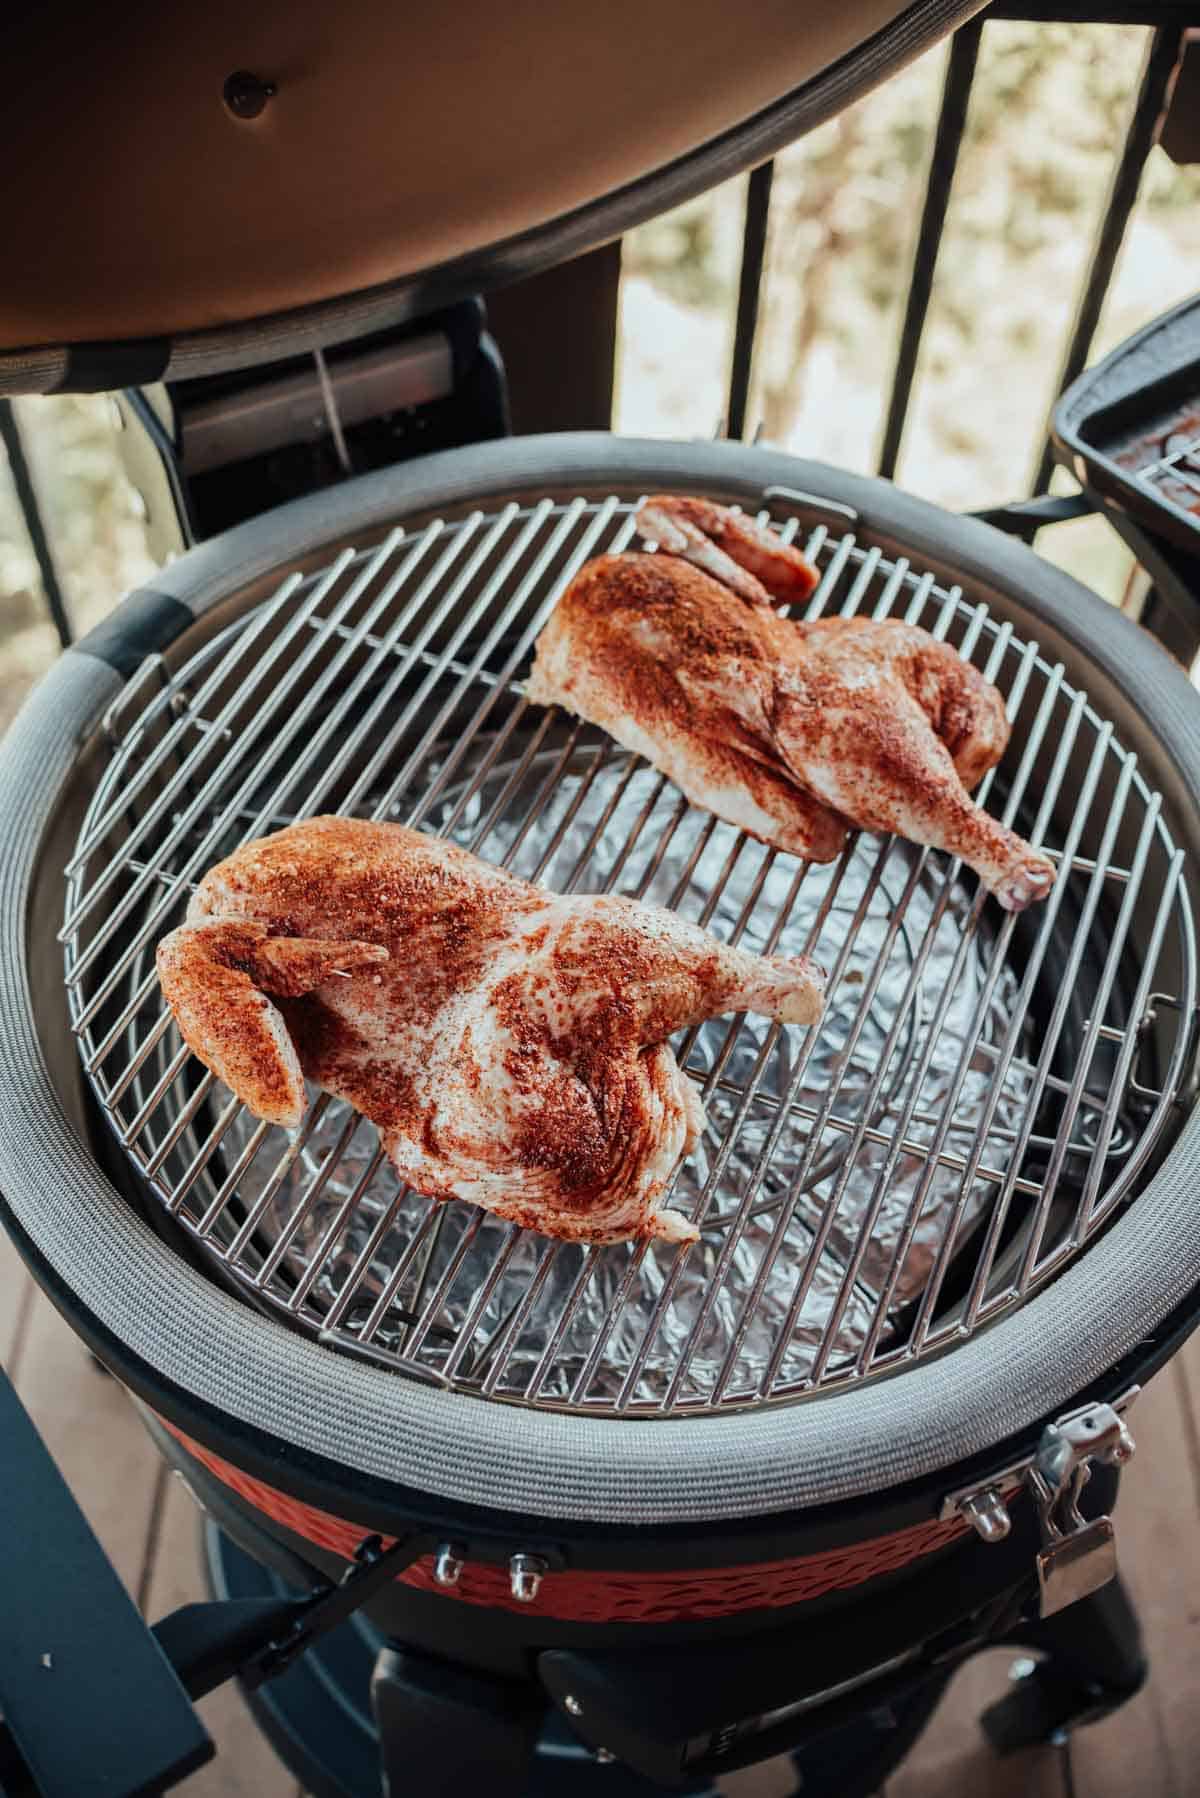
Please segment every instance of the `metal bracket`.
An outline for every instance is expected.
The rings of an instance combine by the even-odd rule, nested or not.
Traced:
[[[127,709],[132,698],[136,697],[148,683],[152,676],[157,676],[164,690],[169,684],[169,672],[165,658],[157,651],[146,656],[132,676],[115,696],[106,709],[101,720],[101,727],[113,749],[119,748],[123,740],[123,734],[118,727],[118,720]]]
[[[762,499],[764,505],[769,507],[773,501],[781,501],[798,508],[805,508],[835,516],[845,526],[855,527],[860,521],[860,515],[855,508],[844,502],[781,485],[770,485],[763,489]]]
[[[1155,991],[1149,995],[1144,1015],[1136,1026],[1137,1040],[1128,1079],[1128,1092],[1147,1103],[1157,1102],[1163,1095],[1159,1089],[1147,1086],[1140,1079],[1142,1047],[1146,1036],[1156,1023],[1159,1009],[1173,1011],[1181,1016],[1180,1028],[1188,1033],[1181,1061],[1182,1081],[1174,1096],[1173,1102],[1177,1108],[1190,1110],[1200,1085],[1200,1070],[1195,1067],[1197,1048],[1200,1044],[1200,1006],[1194,1007],[1189,1014],[1178,997]]]
[[[1079,1500],[1094,1461],[1121,1465],[1134,1455],[1134,1442],[1120,1414],[1129,1408],[1140,1389],[1135,1385],[1111,1403],[1090,1403],[1069,1412],[1045,1427],[1035,1452],[994,1472],[990,1477],[947,1495],[938,1514],[943,1521],[958,1516],[969,1522],[983,1541],[993,1543],[1006,1539],[1012,1526],[1007,1501],[1022,1484],[1030,1491],[1038,1508],[1043,1544],[1037,1560],[1042,1616],[1047,1617],[1099,1589],[1116,1574],[1115,1537],[1108,1517],[1087,1521],[1079,1511]]]
[[[354,1560],[338,1583],[325,1586],[296,1604],[294,1619],[286,1629],[239,1669],[243,1684],[252,1688],[283,1672],[315,1639],[343,1622],[376,1591],[412,1563],[421,1549],[414,1538],[401,1538],[385,1548],[379,1535],[364,1539],[355,1552]]]

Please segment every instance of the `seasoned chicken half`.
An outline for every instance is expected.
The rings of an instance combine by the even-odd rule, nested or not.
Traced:
[[[397,826],[319,816],[243,846],[205,876],[191,902],[185,924],[160,942],[156,959],[162,988],[188,1046],[259,1118],[295,1130],[305,1110],[305,1076],[376,1123],[386,1152],[402,1177],[423,1195],[466,1200],[547,1235],[594,1244],[641,1237],[692,1240],[693,1225],[661,1203],[673,1172],[704,1126],[700,1101],[665,1040],[674,1032],[717,1014],[747,1010],[789,1023],[813,1024],[822,1012],[822,975],[807,959],[767,959],[727,946],[672,913],[618,897],[559,896],[537,889],[452,845]]]
[[[662,496],[643,504],[638,527],[661,552],[608,555],[587,563],[566,588],[538,641],[527,693],[534,703],[559,705],[599,726],[664,772],[693,802],[785,851],[822,863],[839,855],[850,827],[894,833],[963,858],[1007,910],[1018,911],[1047,894],[1054,880],[1053,863],[970,801],[969,792],[1002,757],[1010,734],[1003,703],[995,688],[950,646],[902,621],[835,616],[810,622],[780,615],[773,606],[809,596],[817,575],[801,554],[752,520],[704,500]]]

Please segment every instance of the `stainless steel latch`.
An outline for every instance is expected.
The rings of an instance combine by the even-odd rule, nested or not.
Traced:
[[[1104,1404],[1084,1407],[1045,1429],[1035,1461],[1025,1477],[1038,1505],[1044,1547],[1037,1557],[1042,1617],[1050,1616],[1107,1584],[1117,1571],[1115,1539],[1112,1522],[1106,1515],[1089,1522],[1080,1514],[1079,1499],[1090,1476],[1092,1461],[1120,1465],[1132,1458],[1135,1442],[1114,1407]]]
[[[1011,1525],[1007,1502],[1016,1487],[1025,1486],[1037,1505],[1043,1544],[1037,1558],[1042,1617],[1050,1616],[1105,1586],[1116,1574],[1115,1536],[1110,1518],[1084,1519],[1078,1505],[1094,1462],[1122,1465],[1134,1454],[1134,1441],[1120,1415],[1138,1395],[1136,1386],[1113,1402],[1087,1404],[1045,1426],[1035,1454],[1001,1469],[984,1482],[948,1495],[941,1508],[942,1519],[958,1515],[970,1522],[983,1541],[996,1542],[1008,1536]]]

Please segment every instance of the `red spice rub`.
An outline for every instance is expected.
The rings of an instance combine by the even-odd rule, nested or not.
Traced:
[[[1019,909],[1050,890],[1054,865],[971,801],[967,792],[1001,759],[1010,731],[1000,694],[948,644],[903,621],[834,616],[813,621],[780,616],[765,596],[792,601],[797,593],[796,553],[757,529],[749,539],[727,523],[738,516],[698,501],[658,498],[642,510],[642,530],[661,539],[675,521],[684,533],[678,553],[606,555],[585,566],[567,587],[538,642],[527,693],[536,703],[557,703],[595,723],[663,770],[691,800],[773,845],[818,862],[841,853],[849,827],[896,833],[963,858],[1009,909]],[[718,541],[748,575],[723,579],[704,550]],[[698,548],[689,535],[707,505],[707,536]]]
[[[754,1009],[785,1020],[812,1022],[820,1011],[820,976],[806,963],[761,958],[724,946],[671,914],[618,898],[562,897],[543,892],[444,843],[396,826],[320,817],[245,846],[204,877],[184,924],[158,948],[162,987],[189,1045],[259,1116],[295,1129],[304,1115],[304,1078],[349,1101],[376,1124],[395,1167],[421,1193],[467,1198],[519,1223],[574,1240],[601,1242],[646,1235],[687,1238],[692,1228],[663,1203],[670,1176],[702,1122],[697,1100],[664,1042],[673,1031],[723,1010]]]

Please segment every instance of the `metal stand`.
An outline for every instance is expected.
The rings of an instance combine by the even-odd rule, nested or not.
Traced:
[[[454,1798],[478,1791],[496,1798],[648,1798],[665,1788],[579,1743],[540,1689],[479,1677],[426,1656],[395,1649],[359,1611],[336,1630],[317,1639],[284,1674],[243,1693],[258,1724],[288,1768],[315,1798]],[[793,1754],[797,1793],[806,1798],[868,1798],[903,1761],[929,1720],[957,1664],[949,1661],[911,1680],[903,1694],[837,1722]],[[288,1592],[287,1585],[209,1521],[203,1527],[208,1588],[215,1599],[261,1602]],[[707,1778],[672,1785],[690,1798],[717,1798]]]
[[[922,1583],[925,1634],[914,1644],[905,1605],[885,1615],[906,1650],[886,1673],[837,1682],[838,1641],[860,1673],[863,1634],[853,1618],[820,1626],[822,1688],[806,1695],[802,1655],[774,1668],[788,1718],[763,1699],[764,1669],[781,1659],[774,1640],[740,1660],[718,1644],[674,1648],[669,1659],[542,1651],[527,1678],[500,1678],[389,1642],[369,1619],[367,1605],[419,1551],[415,1537],[390,1546],[368,1537],[337,1584],[291,1555],[284,1576],[242,1550],[209,1518],[203,1528],[210,1601],[187,1605],[147,1629],[117,1582],[10,1387],[0,1376],[0,1415],[21,1476],[0,1492],[0,1543],[10,1547],[5,1592],[12,1626],[0,1639],[0,1786],[13,1797],[125,1798],[176,1784],[213,1752],[190,1702],[235,1676],[262,1730],[313,1798],[453,1798],[478,1790],[496,1798],[646,1798],[665,1784],[694,1798],[714,1798],[713,1772],[789,1752],[802,1798],[867,1798],[905,1758],[962,1658],[997,1639],[1030,1649],[1013,1692],[983,1719],[987,1735],[1002,1753],[1108,1713],[1139,1689],[1147,1674],[1136,1619],[1117,1581],[1040,1621],[1021,1620],[1032,1599],[1028,1575],[1011,1580],[1007,1555],[995,1565],[1001,1579],[988,1606],[937,1631],[938,1594],[949,1603],[960,1589],[955,1560]],[[1116,1468],[1100,1465],[1090,1495],[1103,1511],[1115,1496]],[[61,1730],[61,1679],[75,1692],[71,1731]],[[745,1720],[739,1739],[713,1727],[724,1715]],[[1027,1569],[1028,1548],[1012,1530],[1012,1564]],[[1003,1549],[966,1545],[968,1554],[1003,1554]],[[617,1743],[630,1738],[619,1758],[598,1742]]]
[[[1052,1740],[1071,1729],[1108,1715],[1140,1690],[1149,1672],[1136,1615],[1119,1578],[1096,1593],[1047,1619],[1023,1626],[1016,1638],[1034,1654],[1014,1662],[1012,1691],[982,1714],[981,1725],[994,1750],[1002,1754]]]

